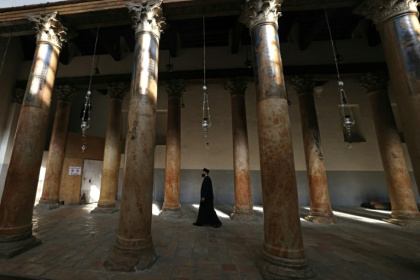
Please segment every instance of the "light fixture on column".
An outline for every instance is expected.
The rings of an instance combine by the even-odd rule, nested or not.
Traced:
[[[209,106],[209,105],[206,82],[206,52],[205,31],[205,21],[204,12],[203,15],[203,63],[204,65],[203,70],[204,74],[203,89],[203,101],[202,122],[202,127],[204,131],[204,135],[206,140],[205,147],[208,151],[210,147],[208,137],[208,131],[211,126],[211,122]]]
[[[99,30],[99,26],[98,25],[95,41],[94,51],[92,61],[90,77],[88,88],[85,98],[85,103],[83,107],[82,108],[81,115],[82,123],[81,121],[82,137],[82,151],[83,153],[87,146],[86,143],[86,131],[90,126],[90,116],[92,108],[91,99],[92,99],[91,86],[94,67],[94,63],[95,59],[97,44]]]
[[[338,88],[340,96],[340,104],[341,112],[343,120],[343,125],[346,129],[347,135],[346,140],[348,144],[348,148],[352,148],[351,127],[355,125],[355,122],[352,111],[349,106],[347,106],[348,102],[346,94],[344,88],[344,83],[341,79],[338,66],[338,60],[342,61],[342,57],[336,53],[336,48],[333,40],[327,12],[326,8],[324,8],[326,19],[328,29],[334,58],[337,74],[337,80]]]
[[[6,48],[4,53],[3,58],[1,65],[0,72],[0,77],[3,69],[3,68],[6,57],[7,52],[9,47],[11,36],[12,35],[10,35],[7,42]]]

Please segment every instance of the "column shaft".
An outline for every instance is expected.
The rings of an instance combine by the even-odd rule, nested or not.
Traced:
[[[69,119],[71,105],[71,101],[58,100],[50,144],[44,184],[41,198],[39,202],[41,204],[47,204],[51,208],[58,208],[58,199],[62,172],[64,160],[65,146],[67,135],[67,130]]]
[[[233,147],[234,176],[235,190],[235,200],[234,211],[231,216],[234,219],[242,219],[253,218],[253,208],[251,192],[250,166],[249,161],[249,153],[248,142],[247,125],[245,99],[245,94],[231,94],[231,103],[232,125]]]
[[[414,218],[418,220],[420,216],[411,184],[410,177],[406,165],[399,135],[394,118],[387,91],[385,90],[377,90],[369,93],[369,95],[378,142],[386,179],[390,199],[392,207],[392,218],[388,221],[402,225],[409,226],[413,224],[411,220]]]
[[[392,83],[395,87],[397,105],[400,116],[402,122],[402,126],[415,178],[417,183],[417,187],[420,193],[420,97],[420,71],[419,67],[420,63],[420,27],[416,12],[409,12],[407,11],[378,24],[377,28],[380,34]]]
[[[115,209],[116,202],[115,201],[118,188],[119,171],[120,167],[121,153],[121,142],[120,138],[121,134],[122,110],[122,100],[118,98],[110,98],[109,111],[105,144],[103,168],[102,172],[100,198],[99,197],[98,206],[96,210],[103,212],[102,209],[106,212],[114,212],[118,209]]]
[[[30,74],[17,128],[10,164],[7,175],[0,207],[0,241],[18,241],[26,239],[30,244],[17,244],[16,247],[32,247],[39,244],[32,235],[32,216],[38,181],[47,131],[52,90],[54,83],[60,49],[51,43],[43,41],[38,41],[33,65]],[[1,257],[10,257],[17,253],[17,248],[7,248],[1,248]]]
[[[159,36],[164,20],[161,16],[162,12],[161,8],[162,0],[137,3],[127,3],[127,7],[132,13],[136,23],[134,60],[130,93],[130,99],[128,113],[128,131],[126,139],[125,164],[120,215],[119,228],[115,247],[108,257],[104,264],[108,269],[124,271],[136,271],[146,269],[153,265],[157,257],[153,246],[151,230],[152,216],[153,183],[155,140],[156,108],[158,73]]]
[[[313,94],[312,92],[306,92],[304,93],[298,93],[300,114],[306,164],[309,187],[310,203],[310,215],[304,218],[310,221],[317,223],[337,223],[333,215],[331,206],[326,173],[321,149],[319,129],[315,104]]]
[[[175,95],[168,95],[168,113],[167,126],[166,149],[166,160],[165,183],[165,189],[163,209],[166,210],[180,210],[181,205],[180,202],[180,175],[181,151],[180,147],[181,143],[181,96]]]

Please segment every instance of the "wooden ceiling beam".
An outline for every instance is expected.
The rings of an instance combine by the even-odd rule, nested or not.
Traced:
[[[239,44],[240,46],[243,31],[244,27],[244,25],[237,20],[235,24],[233,26],[231,44],[231,53],[234,54],[238,53],[239,49]]]

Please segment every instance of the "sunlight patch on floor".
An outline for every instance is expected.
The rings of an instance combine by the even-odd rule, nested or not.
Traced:
[[[259,206],[253,206],[253,209],[256,211],[263,212],[263,207]]]
[[[391,210],[384,210],[372,209],[366,208],[363,210],[374,212],[380,213],[387,214],[391,215]]]
[[[386,222],[379,220],[368,218],[360,216],[350,214],[346,213],[339,212],[337,211],[333,211],[334,215],[340,217],[347,218],[358,221],[369,223],[374,223],[387,224]]]

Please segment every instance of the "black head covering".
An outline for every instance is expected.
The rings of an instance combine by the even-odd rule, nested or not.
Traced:
[[[209,174],[209,170],[205,168],[204,167],[202,171],[207,172],[205,173]]]

